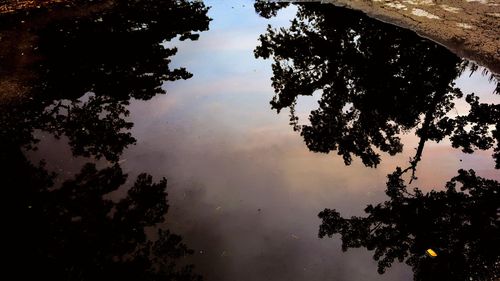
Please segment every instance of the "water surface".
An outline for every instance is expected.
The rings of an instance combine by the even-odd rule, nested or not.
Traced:
[[[62,26],[43,28],[38,39],[43,53],[34,75],[34,102],[20,102],[9,107],[10,117],[2,123],[2,133],[10,139],[4,149],[21,153],[4,153],[9,160],[25,158],[35,165],[42,160],[46,163],[43,169],[56,172],[55,188],[79,174],[84,163],[93,162],[97,170],[119,169],[129,177],[106,197],[116,201],[124,196],[139,174],[146,172],[157,182],[166,176],[169,210],[165,221],[157,220],[158,225],[180,235],[193,253],[178,263],[193,263],[196,272],[208,280],[409,280],[414,274],[411,267],[397,261],[383,275],[377,274],[377,262],[372,259],[373,253],[362,248],[342,252],[340,237],[318,239],[319,212],[326,208],[334,208],[344,216],[363,216],[365,206],[389,200],[385,193],[387,177],[397,166],[407,168],[422,138],[415,135],[415,130],[422,126],[425,112],[415,108],[417,124],[393,116],[412,115],[409,108],[418,102],[426,103],[429,97],[401,97],[399,103],[381,105],[394,122],[408,123],[400,133],[403,150],[393,156],[377,147],[373,150],[382,156],[374,166],[354,153],[349,165],[336,151],[306,145],[307,136],[293,130],[287,112],[289,104],[269,106],[275,92],[270,79],[277,76],[272,69],[273,60],[255,59],[254,51],[261,43],[259,36],[266,33],[267,25],[288,27],[299,8],[292,6],[279,11],[276,17],[267,19],[258,15],[250,1],[207,1],[210,29],[205,31],[208,20],[201,9],[184,11],[182,6],[175,6],[170,19],[154,14],[167,23],[187,21],[167,29],[141,23],[151,16],[151,10],[144,11],[145,17],[137,16],[136,38],[131,30],[108,37],[123,25],[114,21],[133,15],[133,11],[97,16],[87,23],[62,21]],[[457,169],[474,169],[479,177],[500,180],[490,148],[467,154],[451,146],[451,141],[447,138],[439,142],[427,141],[417,168],[418,179],[411,184],[425,191],[443,190],[445,183],[457,174]],[[472,73],[468,67],[455,79],[453,69],[447,69],[444,56],[436,63],[430,56],[429,76],[449,77],[465,95],[475,93],[483,103],[498,104],[500,98],[494,94],[496,83],[478,71]],[[307,125],[311,110],[317,109],[322,94],[315,90],[312,96],[301,96],[308,84],[291,84],[296,78],[283,75],[285,85],[299,87],[278,96],[284,101],[288,93],[298,96],[293,109],[301,125]],[[395,40],[401,40],[402,48],[417,37],[410,32],[363,19],[367,26],[395,36]],[[423,62],[425,54],[442,54],[457,64],[461,61],[443,48],[419,38],[422,42]],[[452,117],[469,113],[469,105],[462,99],[444,115]],[[19,159],[18,174],[30,173],[30,166]],[[409,62],[406,66],[408,77],[418,77],[412,71],[419,68]],[[355,65],[348,53],[339,54],[346,65]],[[338,27],[338,36],[350,33],[348,24]],[[437,85],[417,86],[414,95],[421,89],[436,89]],[[332,13],[346,14],[347,10],[332,7]],[[163,50],[177,47],[175,56]],[[318,60],[334,60],[326,48],[326,57]],[[156,231],[146,228],[146,234],[155,236]],[[196,40],[179,40],[183,34]],[[373,108],[380,109],[378,101],[372,100]],[[38,147],[36,151],[28,149],[26,144]],[[41,140],[34,145],[31,135]],[[44,119],[42,112],[54,112]],[[69,244],[79,242],[72,235]],[[22,190],[13,192],[22,199]],[[51,44],[57,40],[69,45]],[[280,107],[284,110],[278,115],[275,109]],[[62,223],[56,229],[70,227]],[[362,14],[353,13],[354,21]],[[95,178],[95,172],[90,171],[90,178]],[[300,57],[293,57],[298,66]],[[381,65],[379,71],[389,71]],[[370,81],[379,85],[385,81]],[[43,217],[49,220],[55,213]],[[72,105],[70,100],[82,101]],[[389,83],[385,90],[395,86]],[[137,227],[150,225],[137,223]]]

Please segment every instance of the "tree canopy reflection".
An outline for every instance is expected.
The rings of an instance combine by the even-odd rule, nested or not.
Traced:
[[[7,230],[9,241],[15,246],[14,253],[10,257],[14,265],[15,277],[21,280],[41,279],[64,280],[201,280],[201,277],[195,274],[191,265],[182,265],[182,258],[194,253],[182,243],[182,238],[166,229],[158,228],[158,224],[163,223],[168,209],[165,178],[155,183],[150,175],[144,173],[139,175],[122,198],[112,200],[110,194],[120,189],[124,190],[127,177],[118,164],[99,169],[93,163],[87,163],[76,176],[63,182],[61,186],[54,185],[56,175],[47,171],[43,165],[33,165],[18,151],[10,151],[3,155],[10,165],[2,170],[9,176],[1,178],[4,194],[9,200],[6,206],[14,214],[13,223]]]
[[[369,204],[365,209],[366,217],[343,218],[335,209],[326,209],[319,214],[322,221],[319,232],[320,237],[341,234],[342,249],[363,247],[374,251],[374,259],[378,261],[378,270],[381,274],[396,261],[405,262],[413,268],[415,280],[497,280],[500,275],[500,220],[499,216],[500,206],[500,183],[477,176],[474,171],[459,170],[458,175],[450,180],[443,191],[433,191],[426,193],[417,188],[409,191],[402,177],[402,171],[399,167],[395,172],[389,175],[386,190],[389,200],[374,206]],[[437,257],[430,257],[425,254],[427,249],[432,249],[437,253]]]
[[[363,247],[374,251],[374,259],[378,261],[378,272],[383,273],[396,261],[405,262],[413,268],[415,280],[498,280],[500,274],[500,218],[500,183],[477,176],[473,170],[459,170],[458,175],[450,180],[442,191],[423,192],[418,188],[411,189],[409,185],[415,177],[415,169],[422,156],[424,145],[429,140],[440,141],[448,137],[453,147],[460,148],[466,153],[493,148],[496,169],[500,168],[500,105],[481,103],[475,94],[464,95],[453,82],[470,64],[452,54],[443,47],[421,38],[412,32],[371,19],[358,12],[319,3],[297,4],[297,14],[289,27],[277,29],[269,26],[266,33],[260,36],[260,44],[255,50],[255,57],[274,59],[272,83],[276,93],[270,105],[279,112],[286,107],[290,109],[290,123],[303,137],[308,148],[313,151],[327,153],[334,151],[341,155],[347,165],[351,163],[353,155],[359,157],[366,166],[374,167],[381,162],[377,149],[392,155],[401,152],[403,147],[399,135],[414,130],[420,139],[415,155],[406,168],[398,168],[388,178],[386,193],[389,199],[381,204],[366,206],[366,217],[343,218],[335,209],[326,209],[318,215],[322,221],[319,232],[320,237],[341,235],[343,249]],[[316,93],[320,95],[319,108],[310,112],[308,125],[300,125],[295,110],[299,96],[310,96]],[[290,4],[258,1],[255,5],[257,12],[267,18],[275,16],[278,10]],[[448,114],[454,107],[455,100],[463,98],[470,106],[469,114],[453,117]],[[437,252],[437,257],[426,256],[427,248]],[[402,177],[411,171],[408,185]]]
[[[77,98],[87,92],[92,92],[99,96],[103,95],[112,96],[117,99],[149,99],[157,94],[163,93],[161,86],[164,81],[173,81],[193,76],[183,68],[169,69],[170,58],[178,49],[166,47],[160,43],[177,37],[181,40],[195,40],[200,36],[194,32],[207,30],[209,21],[204,3],[193,1],[165,1],[141,0],[139,1],[115,1],[110,9],[78,19],[71,18],[49,23],[36,33],[39,37],[37,51],[42,60],[36,64],[38,77],[43,83],[35,85],[37,89],[56,98]]]
[[[129,100],[134,99],[150,100],[155,95],[164,93],[162,83],[192,77],[184,68],[169,69],[170,59],[176,52],[176,48],[166,48],[163,43],[174,38],[196,40],[198,31],[208,30],[207,8],[199,1],[163,1],[140,0],[136,1],[106,1],[111,5],[97,12],[75,17],[64,16],[64,8],[53,13],[60,15],[39,26],[30,26],[28,31],[36,38],[31,55],[35,60],[26,65],[34,75],[21,81],[29,91],[29,97],[0,104],[0,157],[5,206],[12,215],[6,230],[13,248],[9,255],[17,279],[80,280],[201,280],[183,258],[193,253],[182,242],[181,237],[159,226],[165,219],[168,208],[165,178],[155,183],[150,175],[142,173],[130,184],[118,163],[124,148],[136,142],[130,131],[134,123],[127,120]],[[104,157],[100,164],[89,162],[74,177],[50,172],[44,163],[32,164],[26,156],[26,150],[37,148],[36,131],[42,131],[67,140],[74,156],[88,157],[90,162]],[[1,73],[16,65],[2,64]]]
[[[420,159],[425,141],[430,140],[440,141],[449,136],[454,147],[458,147],[469,154],[476,149],[488,149],[496,146],[494,157],[500,169],[499,140],[499,105],[481,104],[473,94],[467,96],[466,101],[473,107],[468,115],[450,119],[447,115],[453,108],[455,99],[462,98],[463,94],[453,82],[464,70],[468,64],[441,46],[419,37],[413,32],[371,19],[356,11],[318,3],[297,4],[298,11],[290,26],[277,29],[269,26],[266,33],[260,36],[260,44],[255,50],[255,57],[274,59],[272,83],[276,94],[270,105],[279,112],[285,108],[289,108],[291,125],[302,135],[307,146],[312,151],[326,153],[333,151],[342,156],[347,165],[351,164],[353,155],[359,157],[366,166],[375,167],[380,163],[379,150],[392,155],[401,152],[403,147],[399,135],[415,129],[421,141],[411,165],[415,166]],[[300,96],[310,96],[316,93],[320,93],[319,108],[310,112],[308,125],[300,125],[294,110]],[[255,5],[258,12],[267,18],[275,14],[277,10],[287,3],[264,3],[260,1]],[[492,131],[488,126],[497,126]]]
[[[196,40],[198,36],[197,31],[208,30],[207,8],[199,1],[162,1],[139,0],[141,1],[111,1],[111,6],[102,11],[79,17],[58,17],[40,26],[30,27],[29,32],[36,38],[31,55],[35,60],[27,66],[34,75],[23,82],[29,90],[29,98],[16,101],[11,104],[2,104],[2,135],[6,136],[6,141],[18,144],[22,143],[29,147],[36,141],[32,136],[32,131],[38,129],[69,138],[74,155],[103,157],[110,161],[116,161],[123,149],[136,141],[128,131],[134,125],[126,120],[129,113],[126,106],[131,98],[147,100],[158,94],[164,93],[163,82],[189,78],[193,76],[183,68],[169,69],[170,59],[178,49],[165,47],[163,43],[177,37],[181,40]]]

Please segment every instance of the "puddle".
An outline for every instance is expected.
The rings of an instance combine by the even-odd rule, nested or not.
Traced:
[[[26,61],[2,53],[0,74],[21,73],[15,84],[26,88],[25,97],[0,104],[0,132],[3,181],[13,222],[7,229],[18,248],[12,260],[23,259],[19,275],[84,280],[108,279],[145,280],[152,278],[202,280],[406,280],[438,275],[441,280],[467,280],[470,276],[497,277],[499,256],[490,254],[498,242],[498,153],[498,85],[489,73],[440,46],[409,31],[377,21],[347,9],[311,3],[297,6],[260,5],[257,12],[249,1],[198,1],[154,2],[141,0],[79,17],[61,16],[29,29],[15,29],[31,38]],[[369,248],[378,250],[382,259],[376,262]],[[32,18],[21,16],[28,26]]]

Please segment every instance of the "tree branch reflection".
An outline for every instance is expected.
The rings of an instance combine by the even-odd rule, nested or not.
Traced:
[[[279,112],[286,108],[290,109],[290,123],[302,136],[310,151],[325,153],[335,152],[342,157],[346,165],[351,164],[353,156],[358,156],[367,167],[376,167],[381,161],[379,151],[394,155],[402,151],[401,134],[415,131],[420,140],[415,155],[410,162],[410,169],[414,170],[421,159],[425,143],[430,140],[439,142],[448,136],[454,146],[467,153],[496,147],[494,157],[500,168],[498,153],[499,146],[498,127],[488,130],[488,126],[498,126],[500,105],[480,103],[475,95],[468,95],[465,99],[472,107],[468,115],[450,118],[449,113],[454,108],[456,100],[463,98],[463,93],[455,85],[454,81],[470,64],[451,53],[443,47],[420,37],[410,31],[371,19],[359,12],[320,3],[297,3],[298,11],[290,26],[277,29],[269,26],[266,33],[260,36],[260,44],[255,50],[255,57],[273,59],[273,70],[272,85],[276,91],[270,105]],[[309,114],[309,124],[300,125],[295,108],[300,96],[311,96],[316,93],[320,94],[319,107]],[[266,17],[273,16],[282,5],[259,2],[256,6],[257,11]]]

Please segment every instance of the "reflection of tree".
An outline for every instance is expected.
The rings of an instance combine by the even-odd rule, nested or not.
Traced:
[[[30,87],[30,99],[7,105],[0,106],[4,113],[0,120],[4,125],[1,132],[10,142],[32,144],[34,140],[31,133],[35,129],[47,131],[59,136],[65,135],[69,140],[75,155],[102,157],[115,162],[123,149],[136,141],[127,131],[134,125],[124,119],[129,114],[126,106],[131,98],[148,100],[157,94],[163,93],[162,82],[188,78],[192,76],[184,68],[169,69],[170,57],[176,53],[176,48],[166,48],[161,44],[178,36],[180,40],[190,39],[195,40],[199,37],[193,32],[208,30],[207,8],[199,1],[165,1],[141,0],[139,1],[109,1],[113,4],[103,11],[80,17],[61,17],[39,27],[33,27],[32,32],[37,38],[32,50],[36,59],[32,64],[35,79],[23,82]],[[86,94],[82,101],[77,100]]]
[[[157,229],[157,237],[153,239],[144,230],[163,222],[168,208],[166,197],[166,179],[154,184],[150,175],[144,174],[139,175],[122,200],[109,200],[109,194],[123,187],[127,177],[118,165],[98,170],[94,164],[86,164],[74,178],[66,181],[59,187],[54,186],[55,175],[47,172],[43,166],[35,166],[28,162],[19,150],[12,150],[8,153],[9,166],[3,170],[7,176],[2,178],[3,190],[15,216],[16,223],[8,230],[9,234],[14,233],[11,242],[16,245],[19,257],[15,262],[23,269],[16,274],[20,280],[42,279],[57,280],[199,280],[198,276],[192,273],[192,266],[176,266],[178,259],[192,253],[181,241],[181,237],[162,229]]]
[[[484,150],[492,148],[496,142],[493,156],[495,160],[497,169],[500,169],[500,104],[488,104],[480,103],[478,97],[473,95],[466,96],[466,101],[471,107],[469,114],[466,116],[460,116],[454,119],[444,117],[436,126],[437,135],[436,140],[441,138],[440,136],[451,134],[450,139],[454,147],[461,147],[464,152],[471,153],[476,149],[480,149]],[[490,135],[490,126],[495,126]],[[471,128],[466,130],[467,126]]]
[[[141,0],[139,1],[116,1],[109,10],[79,19],[70,19],[49,24],[38,32],[38,53],[43,59],[38,63],[40,78],[49,82],[39,85],[41,89],[52,96],[65,98],[80,97],[83,93],[91,91],[99,95],[108,95],[117,98],[129,99],[131,97],[139,99],[148,99],[159,93],[163,93],[161,86],[162,82],[188,78],[192,75],[182,68],[171,70],[169,67],[170,57],[176,53],[176,48],[167,48],[160,44],[179,36],[181,40],[199,38],[192,32],[207,30],[209,20],[206,15],[207,10],[202,3],[193,1],[165,1]]]
[[[276,93],[270,105],[278,111],[289,107],[291,112],[291,125],[300,132],[311,151],[327,153],[334,150],[344,158],[345,164],[350,164],[354,155],[360,157],[365,165],[373,167],[381,161],[376,148],[392,155],[402,150],[399,134],[415,129],[420,141],[415,155],[407,169],[399,168],[389,176],[386,193],[389,197],[389,201],[365,208],[366,217],[343,218],[336,210],[326,209],[318,215],[322,220],[319,237],[341,234],[343,249],[363,247],[373,251],[381,274],[396,260],[409,264],[414,270],[416,280],[493,280],[500,275],[500,220],[500,182],[477,177],[474,172],[461,170],[446,186],[445,191],[434,191],[424,194],[420,189],[408,190],[402,176],[412,170],[411,182],[415,177],[415,168],[421,158],[425,142],[429,140],[440,141],[448,136],[453,146],[471,154],[476,149],[486,150],[494,147],[495,168],[500,168],[500,105],[481,104],[474,94],[464,97],[471,108],[467,115],[451,118],[446,115],[454,108],[453,100],[462,97],[461,91],[455,87],[453,81],[468,64],[438,45],[420,38],[412,32],[373,20],[360,13],[328,5],[309,3],[298,5],[297,15],[288,28],[275,29],[271,27],[260,38],[261,44],[255,50],[256,57],[274,58],[272,84]],[[319,108],[311,112],[309,117],[310,125],[299,125],[294,110],[300,96],[311,96],[316,92],[321,93]],[[289,4],[283,3],[265,3],[261,1],[255,5],[257,12],[267,18],[276,15],[277,10]],[[437,257],[432,258],[425,255],[428,248],[437,251]]]
[[[268,1],[262,0],[256,0],[254,4],[255,11],[261,16],[265,18],[270,18],[277,15],[278,10],[288,6],[291,2],[288,2]]]
[[[278,112],[284,108],[290,108],[292,126],[301,133],[307,145],[312,151],[325,153],[335,151],[342,156],[346,164],[350,164],[354,155],[360,157],[365,165],[374,167],[381,161],[377,149],[393,155],[403,150],[398,135],[415,128],[421,140],[411,164],[414,169],[421,156],[426,140],[440,140],[450,134],[454,146],[463,148],[464,152],[471,152],[475,149],[488,149],[498,142],[498,131],[484,130],[489,125],[498,124],[498,115],[490,116],[481,113],[475,117],[467,116],[451,120],[445,116],[454,106],[453,99],[462,97],[460,90],[454,87],[453,81],[464,69],[467,64],[441,46],[419,37],[412,32],[371,19],[358,12],[319,3],[299,4],[297,15],[288,28],[274,29],[270,27],[260,38],[261,44],[255,50],[256,57],[274,58],[272,84],[277,94],[270,103]],[[298,97],[311,95],[318,91],[321,95],[318,109],[312,111],[309,117],[310,125],[298,125],[295,109]],[[265,17],[272,16],[280,6],[261,3],[255,7]],[[479,126],[477,130],[452,129],[465,121]],[[498,112],[498,105],[479,105],[475,109],[482,111]],[[469,98],[467,102],[474,102],[474,98]]]
[[[122,101],[117,101],[105,96],[91,96],[89,100],[83,103],[74,102],[66,107],[65,107],[62,113],[57,107],[63,106],[59,103],[51,108],[51,110],[56,109],[57,114],[48,117],[47,124],[51,126],[49,130],[58,136],[64,135],[68,136],[70,145],[74,154],[88,157],[93,155],[98,158],[102,156],[111,161],[118,161],[119,156],[125,147],[136,142],[129,132],[122,132],[133,127],[133,123],[125,121],[122,116],[128,116],[128,111],[126,108],[127,103]]]
[[[378,261],[379,273],[383,273],[395,260],[404,261],[412,267],[415,274],[415,280],[494,280],[500,276],[500,222],[499,214],[500,208],[500,182],[485,179],[475,175],[474,171],[460,170],[458,175],[448,182],[444,191],[432,191],[425,194],[417,188],[410,193],[401,177],[403,172],[399,169],[388,177],[386,193],[390,199],[375,206],[369,205],[365,210],[367,217],[352,217],[346,220],[335,210],[326,209],[318,215],[323,220],[319,233],[320,237],[340,234],[342,238],[342,247],[345,252],[349,248],[363,247],[374,251],[374,259]],[[437,257],[432,258],[425,255],[426,249],[436,250]]]
[[[14,263],[15,280],[200,280],[182,258],[192,253],[181,241],[181,237],[156,226],[163,222],[168,209],[165,179],[155,184],[149,175],[141,173],[133,184],[126,184],[127,177],[117,163],[124,149],[136,141],[129,131],[134,124],[125,119],[129,113],[127,107],[131,98],[147,100],[165,91],[161,88],[163,82],[189,78],[191,74],[184,69],[169,69],[170,58],[177,50],[163,47],[162,43],[177,36],[182,40],[198,38],[194,32],[208,29],[207,8],[200,2],[180,0],[176,1],[155,1],[151,0],[123,1],[108,1],[112,6],[93,13],[72,17],[57,17],[40,26],[33,26],[31,31],[36,38],[31,57],[37,57],[30,65],[33,79],[22,81],[30,90],[30,98],[0,104],[0,153],[4,206],[11,215],[5,228],[9,235],[7,243],[15,246],[9,259]],[[66,176],[49,173],[44,166],[31,164],[23,153],[24,149],[35,149],[37,140],[34,135],[38,129],[67,139],[74,155],[106,159],[113,163],[110,167],[99,169],[93,164],[86,164],[75,177],[58,184]],[[125,190],[127,195],[117,199]]]

